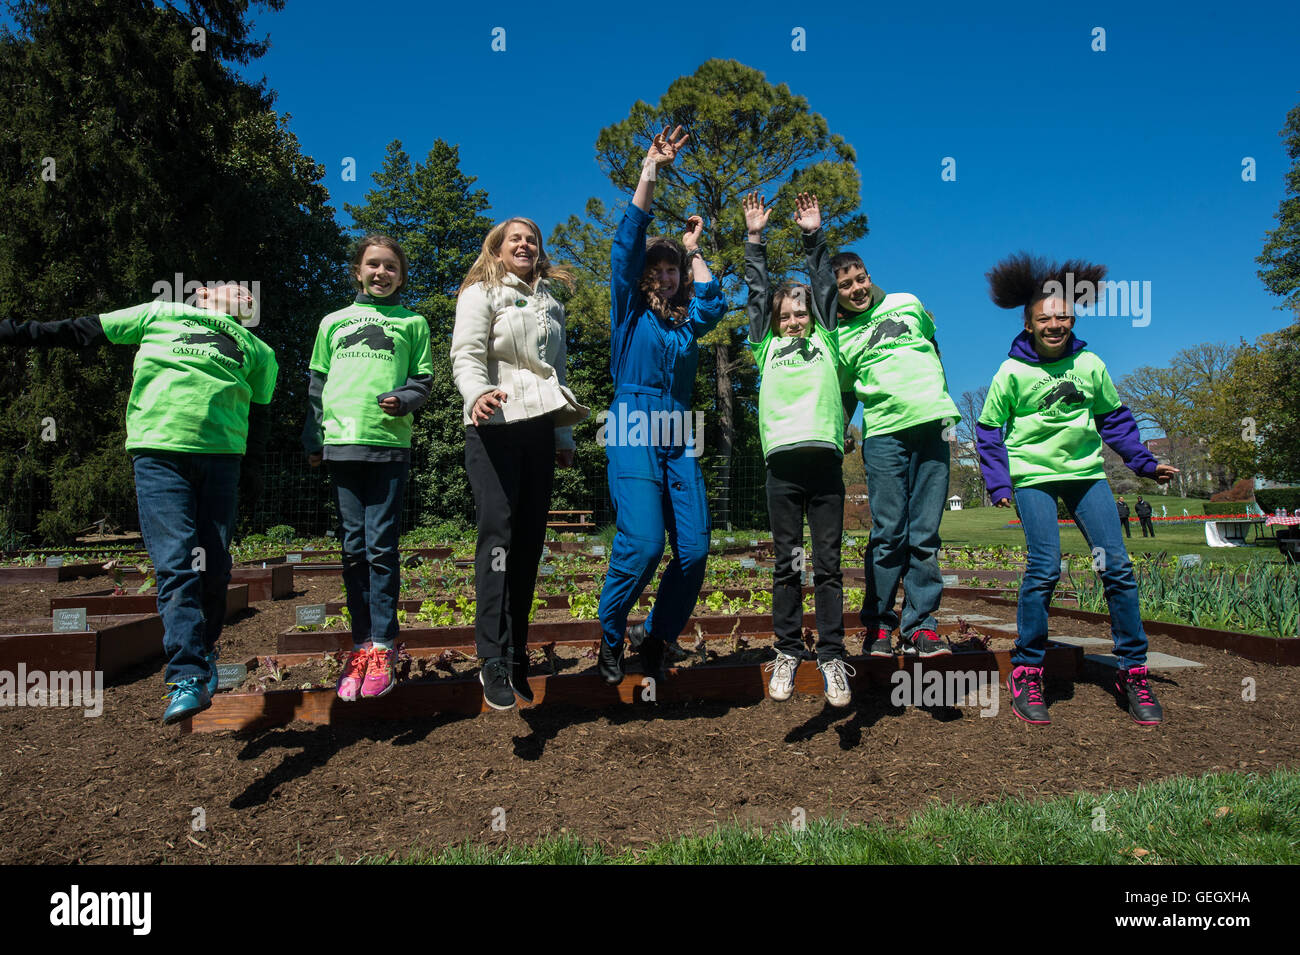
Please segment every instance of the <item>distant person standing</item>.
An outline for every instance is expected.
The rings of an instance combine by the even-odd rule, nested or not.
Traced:
[[[1154,538],[1154,530],[1152,518],[1152,508],[1149,502],[1145,501],[1139,494],[1135,507],[1135,512],[1140,522],[1143,537],[1149,536]]]
[[[1122,524],[1126,537],[1131,537],[1130,520],[1130,509],[1121,494],[1118,499],[1116,505],[1118,517]]]

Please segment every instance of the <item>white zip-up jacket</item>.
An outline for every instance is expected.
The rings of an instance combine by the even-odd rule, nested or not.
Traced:
[[[472,408],[481,395],[499,389],[509,396],[486,425],[521,421],[554,412],[557,451],[575,448],[570,426],[589,417],[590,409],[580,404],[566,385],[566,348],[563,307],[548,291],[546,280],[540,280],[535,288],[508,272],[500,286],[490,287],[478,282],[459,294],[450,354],[455,382],[463,398],[463,424],[473,424]]]

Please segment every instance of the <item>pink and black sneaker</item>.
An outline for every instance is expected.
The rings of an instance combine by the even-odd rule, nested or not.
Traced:
[[[869,654],[874,657],[893,657],[895,654],[891,639],[891,630],[880,626],[875,640],[870,645]]]
[[[1022,721],[1035,725],[1050,725],[1050,720],[1045,702],[1042,668],[1017,666],[1012,671],[1007,680],[1007,688],[1011,696],[1013,713]]]
[[[1116,677],[1115,689],[1122,703],[1127,703],[1128,712],[1134,721],[1142,725],[1159,725],[1163,720],[1163,711],[1153,692],[1148,679],[1148,671],[1144,665],[1126,670],[1120,670]]]
[[[933,630],[917,630],[907,641],[921,658],[927,658],[944,655],[950,655],[952,651],[948,643]]]

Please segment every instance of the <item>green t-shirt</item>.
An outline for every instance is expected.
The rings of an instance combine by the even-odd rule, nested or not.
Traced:
[[[378,397],[405,385],[409,377],[433,374],[429,324],[421,315],[404,307],[354,303],[321,319],[309,368],[328,377],[322,394],[324,441],[325,445],[366,445],[409,449],[414,415],[391,416],[378,405]]]
[[[1105,477],[1101,440],[1092,416],[1114,411],[1122,404],[1102,360],[1086,349],[1051,363],[1036,364],[1012,357],[1003,362],[991,384],[978,423],[992,427],[1005,426],[1005,438],[1013,486],[1022,487],[1063,479],[1095,479]]]
[[[811,327],[811,337],[776,337],[769,331],[760,342],[751,344],[761,376],[759,395],[759,427],[764,458],[786,447],[819,443],[843,453],[843,411],[838,382],[838,345],[835,335],[814,322]]]
[[[874,308],[839,326],[837,330],[841,357],[840,390],[854,392],[863,404],[863,436],[892,433],[916,425],[947,418],[955,425],[961,417],[947,392],[943,368],[934,345],[935,327],[932,319],[919,300],[907,293],[890,293]]]
[[[272,348],[243,327],[235,318],[210,310],[173,302],[155,301],[99,315],[106,338],[112,343],[138,345],[127,412],[127,449],[219,454],[244,454],[246,449],[249,403],[270,403],[279,368]]]

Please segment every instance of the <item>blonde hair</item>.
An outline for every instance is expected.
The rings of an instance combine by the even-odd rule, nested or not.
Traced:
[[[489,287],[501,286],[508,270],[498,256],[510,225],[520,223],[526,225],[533,233],[537,240],[538,255],[533,270],[534,284],[543,279],[550,281],[559,281],[572,289],[574,282],[574,274],[570,268],[552,265],[545,252],[541,230],[533,220],[523,217],[513,217],[495,225],[486,235],[480,252],[461,285],[458,294],[474,284],[480,283]]]
[[[670,318],[676,321],[683,321],[688,313],[690,300],[693,296],[693,275],[686,267],[686,253],[683,245],[675,239],[663,236],[647,237],[645,264],[639,287],[650,309],[661,318]],[[653,267],[662,262],[669,262],[677,266],[679,273],[678,288],[672,299],[666,300],[658,290],[657,281],[653,274]]]

